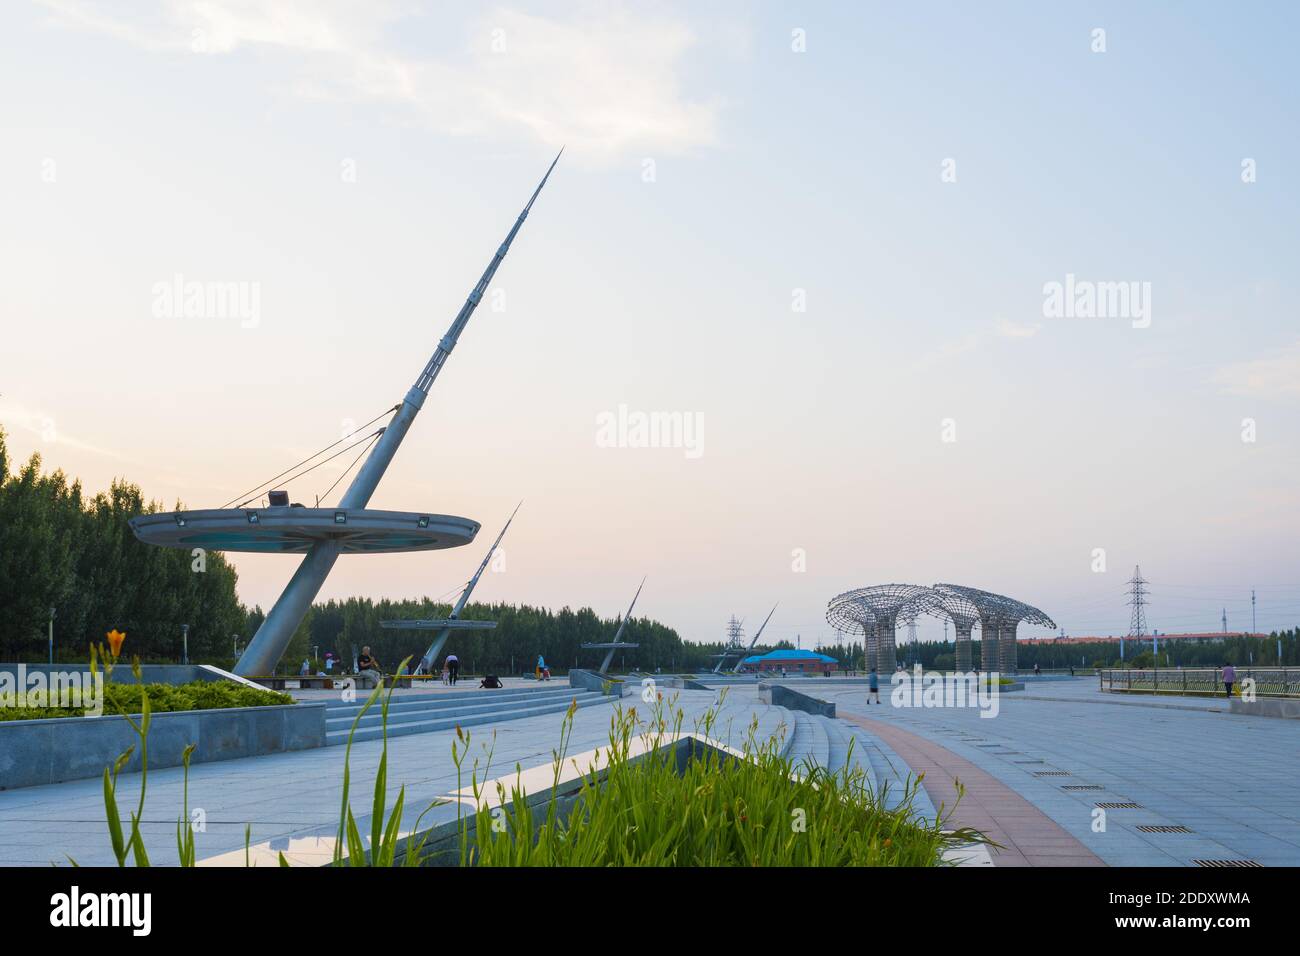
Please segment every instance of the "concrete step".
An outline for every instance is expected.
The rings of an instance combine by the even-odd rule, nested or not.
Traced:
[[[907,779],[912,773],[909,766],[887,745],[868,732],[854,728],[851,732],[858,742],[854,750],[859,750],[866,756],[874,777],[874,792],[879,793],[883,790],[885,807],[889,809],[895,808],[903,801]],[[918,789],[913,804],[913,813],[933,820],[935,813],[935,808],[922,786]]]
[[[841,723],[833,718],[818,715],[814,715],[816,720],[820,723],[826,732],[829,742],[829,758],[826,769],[833,773],[838,773],[848,761],[849,736]]]
[[[454,708],[469,702],[476,702],[490,696],[493,700],[502,701],[572,695],[582,689],[561,685],[542,689],[504,689],[490,690],[474,688],[463,691],[450,691],[439,693],[400,695],[393,698],[390,703],[390,714],[409,709],[425,709]],[[354,702],[332,701],[327,703],[327,713],[330,718],[354,716],[364,708],[367,699],[364,691],[358,693],[358,700]],[[380,708],[380,700],[369,708],[372,713]]]
[[[825,769],[829,769],[831,761],[830,754],[831,745],[827,729],[817,715],[805,714],[808,720],[812,734],[812,745],[809,753],[817,765]]]
[[[800,711],[790,711],[795,722],[795,735],[789,756],[793,759],[797,769],[807,761],[822,767],[828,767],[830,746],[826,730],[813,715]]]
[[[405,706],[401,708],[390,707],[388,721],[390,727],[413,721],[430,719],[437,716],[467,715],[561,702],[567,703],[575,699],[581,701],[592,696],[603,696],[594,692],[578,690],[557,695],[529,695],[525,697],[500,698],[486,693],[472,700],[459,702],[453,706],[429,704]],[[355,712],[337,715],[331,711],[327,711],[327,731],[350,726],[357,717]],[[360,719],[359,727],[382,724],[383,710],[377,705],[370,708]]]
[[[538,703],[521,703],[516,706],[465,714],[437,712],[422,720],[415,720],[388,726],[387,735],[393,737],[451,729],[457,726],[465,727],[510,721],[533,716],[564,713],[577,696],[579,708],[610,704],[616,698],[591,692],[584,698],[570,692],[561,700]],[[383,738],[382,724],[369,724],[358,728],[353,738],[354,742]],[[351,726],[350,721],[346,726],[327,731],[326,745],[346,745]]]

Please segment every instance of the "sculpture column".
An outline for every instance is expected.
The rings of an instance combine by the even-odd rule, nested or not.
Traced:
[[[996,671],[1000,667],[999,650],[999,622],[996,616],[981,616],[981,671],[986,672]]]
[[[972,655],[971,636],[972,622],[953,621],[956,632],[955,647],[955,671],[962,673],[969,673],[972,668]]]
[[[887,614],[878,615],[877,638],[879,649],[879,660],[878,671],[883,676],[893,674],[896,668],[896,644],[895,640],[896,626],[896,612],[891,612]]]
[[[1001,673],[1008,675],[1015,675],[1017,667],[1017,656],[1016,633],[1018,620],[1002,620],[999,633],[999,660]]]

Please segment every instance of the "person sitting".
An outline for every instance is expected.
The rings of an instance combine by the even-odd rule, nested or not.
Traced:
[[[499,689],[503,687],[503,684],[497,675],[489,674],[484,677],[479,686],[482,689]]]
[[[377,685],[382,679],[379,662],[371,654],[370,646],[364,646],[357,660],[358,687],[368,687]]]

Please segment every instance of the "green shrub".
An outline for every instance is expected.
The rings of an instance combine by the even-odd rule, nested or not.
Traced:
[[[294,703],[294,699],[288,694],[226,682],[195,681],[184,685],[104,683],[104,713],[141,714],[146,693],[152,713],[281,705]],[[86,716],[86,708],[27,707],[19,708],[4,706],[0,708],[0,721]]]

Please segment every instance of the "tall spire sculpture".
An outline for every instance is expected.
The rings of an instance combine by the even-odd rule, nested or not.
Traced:
[[[235,666],[235,673],[247,676],[272,672],[340,554],[425,550],[459,546],[471,542],[479,529],[477,521],[451,516],[370,510],[366,507],[441,371],[559,159],[557,155],[430,358],[376,441],[335,509],[291,507],[282,492],[282,501],[264,509],[226,509],[146,515],[130,521],[136,536],[149,543],[180,548],[209,547],[215,550],[299,553],[305,557]]]
[[[619,649],[634,649],[639,647],[639,643],[628,643],[621,640],[622,636],[645,582],[644,576],[625,615],[622,617],[612,641],[607,642],[584,643],[580,646],[584,649],[603,649],[607,652],[598,670],[598,674],[607,674],[615,654]]]
[[[770,620],[780,602],[777,603],[769,613],[756,632],[750,642],[746,655],[749,656],[757,645],[759,639],[767,624]],[[741,670],[746,657],[742,657],[736,663],[733,668],[733,673],[737,673]]]
[[[462,619],[460,615],[479,580],[496,551],[522,503],[520,501],[486,554],[475,573],[467,583],[447,619],[391,620],[381,621],[381,629],[435,630],[439,631],[421,660],[422,669],[427,673],[431,671],[439,653],[454,630],[479,630],[496,628],[496,621],[468,620]]]

